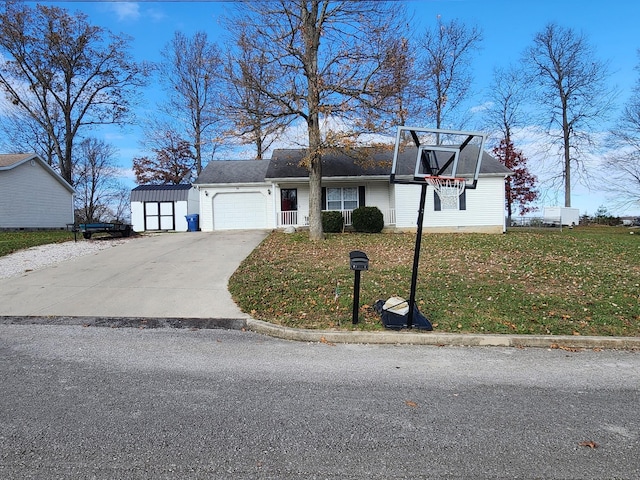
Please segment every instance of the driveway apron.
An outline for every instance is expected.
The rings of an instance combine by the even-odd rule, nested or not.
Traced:
[[[167,233],[135,238],[121,245],[12,278],[0,279],[0,316],[62,316],[237,319],[248,318],[232,300],[227,287],[229,278],[243,260],[266,236],[267,231],[244,231]]]

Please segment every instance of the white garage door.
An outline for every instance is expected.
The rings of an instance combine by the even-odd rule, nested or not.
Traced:
[[[258,192],[241,192],[237,193],[224,193],[218,194],[214,197],[213,206],[214,230],[241,229],[262,229],[267,228],[267,203],[264,195]]]

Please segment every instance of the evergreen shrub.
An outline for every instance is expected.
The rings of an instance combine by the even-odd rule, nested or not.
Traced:
[[[380,233],[384,227],[384,218],[382,213],[376,206],[364,206],[355,209],[352,213],[352,225],[355,231],[367,233]]]
[[[340,233],[343,231],[344,223],[344,219],[341,212],[337,211],[322,211],[322,224],[323,232],[328,233]]]

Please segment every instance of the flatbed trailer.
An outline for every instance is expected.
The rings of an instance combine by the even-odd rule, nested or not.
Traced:
[[[79,224],[79,229],[85,239],[90,239],[93,233],[108,233],[112,236],[118,234],[124,237],[130,237],[132,230],[132,224],[106,223],[86,223],[84,224]]]

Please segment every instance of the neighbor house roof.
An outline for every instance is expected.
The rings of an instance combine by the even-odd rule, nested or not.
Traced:
[[[18,154],[0,154],[0,171],[7,171],[15,168],[27,162],[33,161],[39,164],[71,193],[75,193],[74,188],[60,175],[49,165],[36,154],[34,153],[20,153]]]
[[[149,201],[187,201],[189,190],[193,187],[189,184],[180,184],[176,185],[141,185],[132,189],[130,201],[142,202]]]
[[[193,184],[232,184],[255,183],[263,183],[270,161],[268,160],[232,160],[228,161],[210,161]]]

